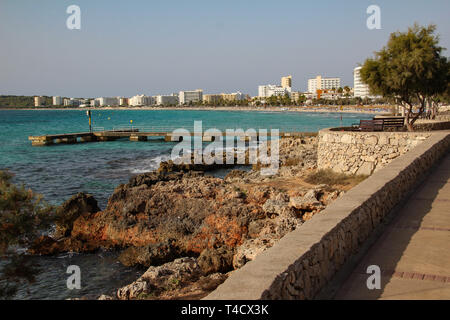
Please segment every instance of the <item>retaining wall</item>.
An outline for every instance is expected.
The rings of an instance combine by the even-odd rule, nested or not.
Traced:
[[[450,116],[448,116],[448,119],[444,119],[428,120],[423,120],[417,121],[414,125],[414,129],[417,131],[426,131],[445,130],[449,130],[450,128]]]
[[[331,169],[336,172],[350,174],[354,174],[369,175],[384,167],[394,159],[404,154],[424,141],[431,136],[430,132],[417,133],[401,132],[365,132],[337,131],[333,129],[326,129],[319,132],[318,153],[318,169]]]
[[[428,139],[406,154],[394,160],[387,166],[379,170],[370,177],[344,195],[299,228],[285,236],[271,248],[258,255],[254,261],[249,262],[240,269],[233,272],[227,280],[205,299],[247,300],[266,299],[313,299],[327,284],[348,259],[357,252],[364,242],[390,211],[399,203],[425,178],[429,171],[450,149],[450,133],[446,132],[432,133]]]

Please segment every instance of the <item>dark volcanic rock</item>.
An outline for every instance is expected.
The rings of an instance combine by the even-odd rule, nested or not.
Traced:
[[[221,247],[217,249],[209,248],[205,249],[200,255],[197,260],[200,267],[205,275],[216,273],[227,273],[233,269],[233,258],[234,250],[225,247]]]
[[[159,182],[164,181],[178,180],[179,179],[183,176],[183,172],[173,172],[163,171],[160,171],[156,172],[151,172],[138,175],[130,179],[130,180],[127,186],[130,187],[134,187],[146,184],[149,187]]]
[[[140,247],[130,247],[124,250],[119,257],[119,261],[126,266],[130,266],[139,265],[148,267],[151,266],[157,266],[171,261],[181,256],[178,248],[174,245],[175,241],[170,239],[162,243],[154,244],[149,245]]]
[[[92,195],[83,193],[78,193],[62,204],[57,210],[56,230],[55,237],[62,237],[69,236],[72,230],[73,226],[73,222],[78,218],[83,215],[89,215],[101,211],[95,199]]]

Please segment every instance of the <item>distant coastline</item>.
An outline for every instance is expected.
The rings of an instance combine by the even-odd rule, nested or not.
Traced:
[[[198,106],[186,107],[188,106],[178,107],[153,107],[149,106],[143,107],[120,107],[113,107],[78,108],[64,108],[42,107],[41,108],[29,107],[8,108],[0,107],[0,110],[56,110],[60,111],[69,110],[145,110],[172,110],[195,111],[248,111],[271,112],[307,112],[330,113],[352,113],[375,114],[380,114],[389,113],[392,108],[389,106],[372,106],[368,107],[352,106],[344,106],[342,111],[339,106],[320,106],[298,107],[257,107],[253,106],[249,107],[237,106],[239,107],[225,106],[218,107],[214,106]]]

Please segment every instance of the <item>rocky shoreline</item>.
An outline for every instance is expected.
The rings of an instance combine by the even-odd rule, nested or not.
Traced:
[[[38,239],[29,250],[30,254],[52,255],[64,252],[91,252],[101,249],[121,250],[119,261],[126,266],[140,265],[149,268],[140,278],[131,284],[119,289],[114,297],[101,295],[100,299],[201,299],[223,282],[230,272],[243,266],[287,234],[300,226],[345,192],[350,186],[313,185],[305,182],[304,178],[317,169],[317,137],[281,138],[280,145],[280,170],[276,176],[262,176],[256,168],[248,172],[233,170],[223,179],[204,174],[210,169],[204,166],[177,166],[170,162],[164,162],[157,171],[138,175],[116,188],[104,210],[100,210],[92,196],[81,193],[66,201],[60,208],[55,233]]]

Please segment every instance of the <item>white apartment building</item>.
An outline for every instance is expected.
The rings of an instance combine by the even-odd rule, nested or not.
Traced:
[[[45,101],[46,101],[45,97],[39,96],[41,97],[36,96],[38,97],[34,97],[34,103],[35,107],[45,106],[43,105],[45,105]]]
[[[124,97],[119,97],[119,105],[122,106],[127,106],[128,104],[129,99]]]
[[[85,98],[81,99],[78,99],[77,102],[77,106],[82,107],[80,108],[87,107],[89,104],[90,106],[90,101],[88,99],[84,99]]]
[[[98,101],[98,105],[101,106],[118,106],[119,104],[119,99],[115,97],[102,97],[95,99]]]
[[[239,91],[235,93],[232,93],[233,96],[235,96],[235,100],[241,101],[246,99],[246,95],[242,93]]]
[[[180,91],[179,94],[179,104],[182,105],[186,104],[193,103],[201,102],[203,99],[203,91],[202,89],[198,89],[194,91]]]
[[[81,99],[69,98],[71,99],[64,99],[63,102],[64,106],[73,106],[77,107],[86,102],[85,101],[84,99],[79,100]]]
[[[362,67],[360,66],[361,67],[356,67],[354,70],[354,97],[356,97],[365,98],[370,97],[370,90],[368,85],[362,82],[360,74]]]
[[[291,94],[291,87],[286,87],[275,85],[262,85],[258,87],[258,96],[261,98],[265,98],[273,96],[283,96],[287,94],[290,96]]]
[[[58,106],[63,105],[63,101],[62,97],[58,96],[54,96],[52,99],[52,103],[54,106]]]
[[[63,102],[64,106],[73,106],[74,104],[74,100],[72,99],[64,99]]]
[[[341,87],[341,79],[339,78],[324,78],[321,76],[317,76],[316,78],[308,80],[308,92],[311,93],[316,93],[318,89],[319,90],[323,90],[336,89],[340,87]]]
[[[153,97],[148,96],[141,94],[143,95],[138,95],[134,96],[129,99],[129,106],[147,106],[155,104],[153,103],[155,102]]]
[[[174,105],[178,104],[179,100],[179,99],[177,94],[174,94],[170,95],[159,95],[155,97],[154,96],[157,105]]]
[[[99,106],[99,101],[97,99],[94,99],[90,100],[90,105],[91,107],[95,107]]]

